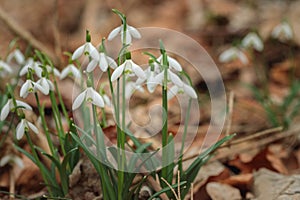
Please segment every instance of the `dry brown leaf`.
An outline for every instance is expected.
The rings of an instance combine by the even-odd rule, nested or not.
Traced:
[[[207,192],[211,198],[213,200],[237,200],[242,199],[240,192],[238,189],[226,184],[215,182],[211,182],[207,184],[206,188]]]

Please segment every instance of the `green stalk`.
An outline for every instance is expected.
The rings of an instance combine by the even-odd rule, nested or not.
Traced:
[[[188,107],[187,112],[185,117],[184,130],[182,138],[180,153],[180,155],[178,163],[178,168],[180,172],[181,175],[183,172],[182,162],[184,146],[187,133],[188,123],[190,118],[190,114],[192,99],[190,98],[188,103]]]
[[[57,158],[57,155],[55,151],[54,145],[50,136],[49,132],[45,118],[44,111],[41,106],[40,103],[39,98],[37,92],[33,93],[35,94],[36,101],[37,103],[37,107],[38,107],[41,118],[42,126],[45,133],[48,144],[52,155],[53,156],[56,158]]]

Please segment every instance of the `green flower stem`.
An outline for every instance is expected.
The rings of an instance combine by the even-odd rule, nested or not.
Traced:
[[[191,97],[188,102],[188,107],[187,112],[185,117],[184,130],[182,138],[180,153],[180,155],[178,163],[178,168],[180,172],[181,175],[183,172],[182,162],[184,147],[186,137],[187,133],[188,123],[190,119],[190,113],[192,101]]]
[[[61,116],[57,105],[55,96],[53,91],[50,91],[49,94],[52,105],[52,109],[54,114],[55,124],[58,134],[58,136],[59,140],[63,155],[67,155],[66,154],[64,147],[64,133],[62,123]]]
[[[45,183],[50,194],[50,196],[53,196],[52,190],[50,184],[47,179],[45,174],[43,172],[42,168],[42,164],[39,157],[38,156],[38,155],[35,148],[34,147],[33,143],[27,130],[25,130],[25,133],[27,140],[28,143],[32,152],[32,154],[36,162],[35,164],[37,165],[40,170],[42,176],[44,181],[45,181]]]
[[[40,103],[39,98],[37,92],[34,92],[35,96],[40,115],[41,118],[42,126],[44,130],[48,144],[52,155],[53,156],[56,158],[57,158],[57,155],[55,150],[54,145],[50,136],[49,132],[45,118],[44,111],[41,106]]]
[[[62,98],[62,96],[59,89],[58,88],[57,82],[54,78],[54,83],[55,89],[57,93],[61,107],[64,115],[68,122],[69,125],[70,123],[70,121],[68,113],[65,106],[64,102]]]

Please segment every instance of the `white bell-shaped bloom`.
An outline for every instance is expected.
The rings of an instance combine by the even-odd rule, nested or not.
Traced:
[[[247,57],[242,50],[241,50],[236,47],[230,47],[230,48],[226,50],[222,53],[220,54],[219,59],[220,62],[228,62],[232,61],[236,59],[239,59],[243,64],[247,64],[248,63],[248,59]]]
[[[79,69],[73,64],[70,64],[66,66],[62,71],[60,75],[60,78],[61,80],[65,78],[69,75],[74,77],[77,78],[81,78],[81,73]]]
[[[3,77],[7,75],[7,74],[11,74],[13,72],[10,66],[11,65],[9,65],[5,62],[1,60],[0,61],[0,76]]]
[[[84,54],[86,54],[90,56],[91,56],[91,58],[95,60],[99,60],[99,55],[98,51],[95,46],[93,46],[91,42],[86,42],[86,43],[77,48],[74,52],[72,56],[72,60],[76,60],[77,59]]]
[[[99,107],[104,107],[104,101],[100,94],[95,91],[92,87],[88,87],[88,88],[78,95],[74,101],[72,106],[72,110],[75,110],[80,107],[80,106],[83,102],[85,99],[88,102],[90,102],[95,105]]]
[[[283,22],[278,25],[273,29],[271,34],[273,38],[280,39],[278,40],[285,42],[283,41],[291,40],[293,37],[293,32],[292,28],[289,23],[288,23],[285,21]]]
[[[14,102],[13,104],[13,99],[8,99],[7,103],[4,105],[1,111],[0,118],[1,121],[4,121],[7,117],[10,111],[14,109],[15,109]],[[18,108],[19,107],[29,110],[32,110],[31,106],[24,102],[19,100],[16,100],[16,104]]]
[[[53,73],[55,77],[60,77],[61,74],[60,73],[58,69],[54,67],[52,67],[48,65],[46,65],[47,72],[49,73]],[[41,78],[40,76],[39,78]]]
[[[25,119],[22,119],[19,123],[16,128],[16,136],[17,140],[20,140],[23,136],[25,132],[25,131],[29,131],[30,128],[34,133],[38,134],[39,133],[38,129],[34,124],[30,122]]]
[[[14,59],[16,60],[14,61],[18,62],[16,63],[20,65],[24,63],[25,62],[25,58],[23,54],[19,49],[16,49],[10,53],[7,57],[7,62],[11,62],[13,58]]]
[[[182,71],[182,68],[179,62],[173,58],[169,56],[167,56],[167,59],[169,64],[169,68],[172,69],[173,69],[180,72]],[[163,57],[162,55],[158,57],[157,60],[158,61],[161,63],[162,63],[162,59]],[[157,65],[157,63],[154,64]]]
[[[12,165],[16,164],[18,167],[23,168],[24,168],[23,160],[19,157],[16,155],[12,154],[8,154],[4,156],[0,159],[0,167],[1,167],[5,166],[9,164]]]
[[[130,81],[126,83],[125,90],[125,98],[128,99],[132,96],[133,93],[137,90],[141,92],[144,92],[144,90],[142,86],[137,84],[135,83],[137,82],[135,82]]]
[[[33,80],[28,79],[21,87],[20,92],[20,97],[25,98],[27,97],[29,93],[32,93],[37,91],[38,90],[42,92],[43,94],[47,95],[49,92],[49,90],[47,94],[47,88],[45,88],[39,84],[35,82],[31,81]]]
[[[124,25],[122,24],[121,26],[117,27],[111,31],[107,38],[109,41],[116,37],[119,34],[121,34],[121,39],[122,43],[129,44],[132,42],[132,37],[138,39],[142,38],[141,37],[141,35],[137,29],[133,27],[126,24],[127,30],[125,34],[126,40],[124,43],[123,39],[124,41]]]
[[[31,69],[38,77],[42,77],[42,71],[43,71],[41,67],[40,68],[41,63],[37,61],[35,61],[31,58],[29,58],[26,62],[24,66],[20,71],[19,75],[22,76],[28,73],[28,70]]]
[[[264,47],[264,45],[261,39],[256,33],[252,32],[246,35],[242,41],[242,46],[246,48],[252,48],[258,51],[262,51]]]
[[[146,81],[147,88],[150,93],[153,93],[158,83],[156,81],[155,76],[158,74],[154,71],[151,71],[151,67],[148,67],[144,72],[146,76],[146,77],[142,79],[143,78],[139,78],[136,80],[136,84],[139,85],[141,85]]]
[[[44,93],[42,94],[48,95],[50,90],[53,91],[54,91],[54,86],[52,82],[48,79],[44,77],[41,78],[36,82],[35,87],[38,87],[37,85],[39,85],[45,90],[41,91]],[[37,89],[39,88],[35,88]]]
[[[180,93],[184,93],[188,95],[190,97],[194,99],[197,99],[197,95],[195,91],[190,85],[183,83],[182,87],[177,87],[179,86],[175,85],[174,86],[170,88],[171,89],[167,91],[167,96],[168,100],[172,99],[176,94]]]
[[[128,75],[135,74],[138,78],[145,79],[146,77],[146,76],[144,72],[141,67],[136,64],[130,59],[129,59],[125,61],[125,62],[115,69],[116,70],[112,73],[111,80],[111,81],[115,81],[116,80],[121,76],[124,71],[125,73],[126,74],[130,74]]]
[[[93,60],[88,64],[87,68],[87,72],[91,72],[97,67],[95,66],[99,66],[102,71],[105,72],[107,71],[109,65],[112,69],[118,68],[117,67],[117,65],[115,61],[110,57],[101,52],[100,54],[99,52],[99,60]]]
[[[169,69],[167,69],[167,76],[168,82],[170,82],[178,86],[178,87],[182,87],[183,85],[183,83],[179,76],[174,73]],[[161,73],[159,73],[156,77],[155,75],[155,80],[151,83],[153,84],[152,87],[156,87],[157,84],[163,85],[164,77],[165,75],[163,70]]]

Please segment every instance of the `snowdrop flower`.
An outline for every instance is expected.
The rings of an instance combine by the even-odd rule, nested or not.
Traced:
[[[25,167],[24,166],[23,162],[21,158],[17,156],[12,154],[10,154],[3,156],[0,160],[0,167],[2,167],[8,164],[13,164],[11,165],[15,164],[19,166],[21,168]]]
[[[20,65],[24,63],[25,62],[25,58],[23,54],[19,49],[16,49],[10,53],[7,57],[7,61],[10,62],[11,62],[13,58],[14,58],[17,63],[18,64]]]
[[[168,90],[167,95],[168,100],[172,99],[176,94],[181,93],[185,93],[190,97],[196,99],[197,99],[197,95],[195,91],[190,85],[183,83],[182,87],[177,87],[179,86],[175,85]]]
[[[284,21],[285,22],[283,22],[275,27],[272,32],[271,34],[273,38],[279,39],[280,41],[284,41],[289,40],[293,38],[293,33],[292,28],[289,23],[288,23]]]
[[[169,68],[172,69],[173,69],[180,72],[182,71],[182,68],[178,61],[173,58],[169,56],[167,56],[167,59],[169,64]],[[161,64],[162,62],[163,55],[162,57],[162,55],[158,57],[157,62],[158,60]],[[159,64],[155,63],[156,66]]]
[[[105,94],[101,95],[104,101],[105,105],[109,106],[110,107],[111,106],[111,102],[109,97]]]
[[[13,101],[13,99],[9,99],[5,105],[3,107],[1,111],[0,118],[1,121],[4,121],[6,119],[8,115],[11,110],[15,109]],[[31,106],[26,103],[22,101],[16,100],[16,104],[18,108],[19,107],[29,110],[32,110]]]
[[[48,79],[44,77],[43,77],[39,79],[36,83],[34,87],[37,89],[39,89],[38,86],[39,88],[38,84],[39,85],[43,88],[43,94],[48,95],[50,90],[53,91],[54,91],[54,86],[52,82]]]
[[[25,83],[22,86],[20,90],[20,97],[25,98],[27,97],[29,93],[36,92],[38,90],[42,92],[43,94],[47,95],[49,92],[49,90],[47,94],[47,88],[45,88],[39,84],[32,81],[33,80],[27,79]]]
[[[48,73],[53,73],[56,77],[60,77],[60,73],[58,69],[54,67],[52,67],[48,65],[46,65],[46,69]],[[39,78],[41,78],[40,76]]]
[[[86,30],[86,43],[77,48],[74,52],[72,56],[72,60],[75,60],[79,58],[83,54],[91,56],[91,58],[97,60],[99,59],[99,55],[98,51],[95,46],[94,47],[91,43],[91,37],[88,30],[87,32]]]
[[[125,98],[128,99],[129,99],[136,89],[137,90],[141,92],[144,92],[144,90],[141,86],[141,85],[135,83],[137,82],[135,82],[130,81],[126,83],[125,90]]]
[[[3,77],[8,73],[9,74],[13,73],[12,72],[12,70],[10,66],[5,62],[1,60],[0,61],[0,72],[4,71],[3,72],[5,73],[2,74],[1,72],[0,76]]]
[[[85,99],[88,102],[90,102],[95,105],[99,107],[104,107],[104,101],[100,94],[95,91],[92,87],[88,87],[88,88],[78,95],[74,101],[72,106],[72,110],[74,110],[80,107],[80,106],[83,102]]]
[[[242,41],[242,46],[246,48],[253,47],[254,49],[258,51],[262,51],[264,47],[263,43],[261,39],[257,34],[253,32],[254,33],[250,33],[246,35]]]
[[[125,61],[125,62],[115,69],[116,70],[112,73],[111,80],[111,81],[115,81],[116,80],[122,75],[123,71],[127,74],[132,74],[134,73],[138,78],[145,79],[146,77],[145,73],[144,72],[141,67],[136,64],[130,59],[129,59]]]
[[[19,75],[22,76],[28,73],[29,69],[33,70],[38,77],[41,77],[42,75],[42,70],[43,72],[42,68],[38,65],[41,65],[41,63],[37,61],[35,61],[31,58],[29,58],[26,62],[26,63],[22,69],[20,71]]]
[[[146,78],[142,79],[143,78],[138,78],[136,82],[136,84],[140,85],[144,83],[146,81],[148,91],[151,93],[153,93],[158,83],[157,82],[155,78],[156,74],[157,75],[155,71],[151,71],[151,67],[148,68],[144,71],[146,76]]]
[[[26,120],[27,119],[22,119],[18,125],[17,124],[16,131],[16,137],[19,141],[22,138],[25,132],[25,131],[29,131],[30,128],[34,133],[38,134],[38,130],[36,126],[32,123]]]
[[[99,54],[99,60],[93,60],[88,64],[87,68],[87,72],[92,72],[98,64],[100,68],[103,72],[106,72],[108,68],[109,65],[112,69],[118,68],[117,67],[117,65],[115,61],[110,57],[106,55],[102,52],[100,53]]]
[[[122,25],[112,30],[108,36],[107,40],[108,39],[110,41],[114,38],[120,33],[121,35],[121,39],[122,43],[129,44],[132,42],[132,37],[138,39],[142,38],[141,37],[141,35],[137,29],[133,27],[126,24],[127,29],[125,34],[126,40],[124,43],[123,39],[124,41],[124,26],[122,23]]]
[[[73,64],[69,64],[68,66],[63,69],[60,75],[60,78],[61,80],[65,78],[69,75],[73,75],[76,78],[81,78],[81,73],[77,67]]]
[[[221,54],[219,57],[219,61],[222,62],[229,62],[235,59],[239,59],[243,64],[247,64],[248,62],[248,60],[246,56],[243,52],[243,51],[239,49],[236,47],[232,47],[226,50],[222,53]]]
[[[171,82],[179,87],[183,87],[183,83],[181,79],[174,73],[169,69],[165,69],[167,70],[167,74],[168,82]],[[157,85],[158,84],[163,85],[164,75],[164,71],[162,71],[162,72],[158,74],[155,78],[152,83],[153,84],[152,87],[156,87]]]

